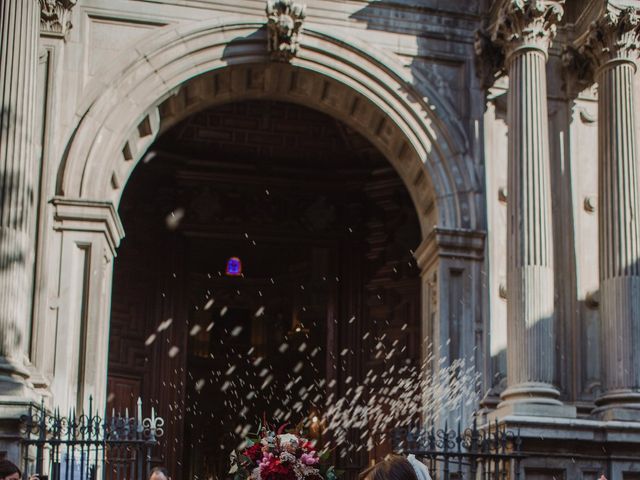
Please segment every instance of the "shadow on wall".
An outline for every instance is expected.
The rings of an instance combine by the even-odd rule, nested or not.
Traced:
[[[243,56],[243,51],[246,50],[255,56],[255,44],[259,41],[264,43],[264,56],[268,55],[267,44],[267,29],[265,25],[250,34],[245,36],[239,36],[232,39],[227,43],[223,51],[222,60],[227,61],[231,59],[237,60],[238,58]],[[264,61],[264,57],[256,58],[256,61]]]
[[[442,102],[448,105],[465,124],[469,126],[470,116],[472,112],[469,81],[474,85],[478,83],[473,72],[473,36],[470,41],[461,37],[472,33],[482,23],[480,0],[425,0],[417,7],[415,1],[403,0],[396,0],[392,2],[373,2],[352,14],[349,18],[365,24],[367,29],[394,34],[393,36],[378,36],[375,41],[382,47],[394,51],[410,68],[415,87],[423,77],[434,87]],[[463,28],[458,32],[457,22]]]
[[[487,0],[424,0],[420,2],[413,0],[395,0],[391,1],[374,1],[350,15],[350,19],[365,25],[367,30],[377,32],[367,34],[380,48],[394,52],[410,71],[414,88],[420,91],[420,82],[428,82],[441,102],[451,111],[469,140],[479,135],[474,126],[474,119],[481,118],[484,107],[484,93],[475,74],[473,43],[475,32],[481,26],[483,19],[482,14],[486,9]],[[492,365],[505,364],[506,351],[501,351],[492,361]],[[481,155],[474,152],[469,152],[477,164],[478,176],[482,175]],[[491,384],[497,386],[501,385],[502,376],[498,376]],[[486,392],[479,392],[481,397]],[[462,149],[468,146],[458,146]]]

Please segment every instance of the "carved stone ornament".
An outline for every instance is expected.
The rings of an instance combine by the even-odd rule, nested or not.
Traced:
[[[599,19],[592,23],[588,31],[583,37],[576,42],[579,52],[588,58],[596,69],[611,61],[618,60],[627,60],[632,61],[638,54],[640,47],[640,20],[637,9],[633,7],[619,7],[607,2],[605,12]]]
[[[266,12],[268,20],[267,26],[268,38],[268,49],[273,60],[288,62],[297,53],[299,46],[299,38],[302,31],[303,21],[305,17],[305,6],[300,4],[295,3],[291,0],[267,0]]]
[[[65,37],[68,32],[72,27],[71,20],[71,10],[76,4],[78,0],[39,0],[41,9],[41,29],[42,33],[61,37]]]
[[[637,9],[632,7],[619,7],[607,1],[598,16],[580,36],[575,40],[574,44],[565,48],[562,55],[564,67],[565,90],[571,95],[575,95],[595,83],[596,70],[611,61],[625,61],[634,62],[634,58],[640,51],[639,35],[640,31],[640,22]]]
[[[550,43],[555,36],[556,25],[560,20],[564,12],[564,0],[502,0],[497,2],[493,10],[489,26],[486,30],[477,32],[475,43],[476,63],[477,71],[484,88],[491,86],[497,78],[506,72],[506,60],[516,50],[523,47],[536,48],[542,50],[546,55]]]
[[[514,51],[522,47],[528,47],[537,48],[546,53],[550,44],[556,33],[556,25],[561,19],[564,12],[563,5],[565,0],[507,0],[502,2],[497,16],[497,20],[490,31],[492,41],[502,47],[507,58]]]

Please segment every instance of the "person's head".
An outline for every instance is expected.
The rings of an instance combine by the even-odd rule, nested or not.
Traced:
[[[15,464],[8,460],[4,459],[5,460],[0,460],[0,480],[20,480],[22,475],[20,470]]]
[[[164,467],[154,467],[150,472],[149,476],[149,480],[171,480],[171,478],[169,474],[169,471]]]
[[[418,480],[414,468],[405,457],[398,455],[389,455],[388,457],[371,467],[360,473],[359,480]]]

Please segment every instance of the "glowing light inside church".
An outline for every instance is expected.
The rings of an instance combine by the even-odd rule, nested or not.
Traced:
[[[226,275],[231,276],[242,276],[242,263],[239,257],[232,257],[228,259],[226,267]]]

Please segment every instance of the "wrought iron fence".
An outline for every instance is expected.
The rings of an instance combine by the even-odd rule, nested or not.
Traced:
[[[142,418],[142,401],[138,399],[136,415],[130,416],[127,410],[124,415],[115,413],[109,418],[103,418],[94,412],[92,399],[90,399],[88,414],[71,412],[68,416],[63,416],[57,411],[49,414],[43,406],[32,410],[21,419],[24,436],[22,440],[25,479],[36,473],[42,480],[144,480],[148,475],[151,466],[152,450],[163,433],[164,419],[156,416],[152,407],[150,417]]]
[[[394,452],[408,454],[412,453],[426,464],[433,480],[502,480],[511,479],[520,480],[520,463],[524,457],[520,435],[508,430],[496,422],[480,429],[474,419],[473,425],[463,430],[459,424],[457,430],[449,429],[446,424],[444,429],[411,427],[394,429],[392,440]]]

